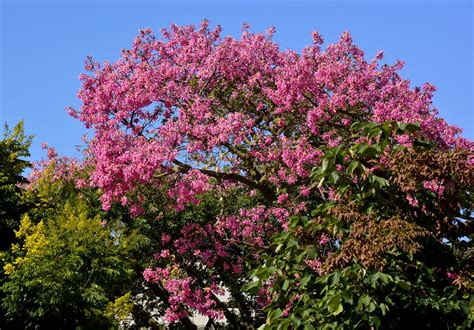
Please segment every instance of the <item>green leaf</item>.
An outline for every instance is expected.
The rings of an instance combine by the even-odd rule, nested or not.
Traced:
[[[321,172],[324,174],[328,170],[329,166],[329,160],[327,159],[323,159],[321,168]]]
[[[411,133],[418,131],[420,128],[420,124],[418,123],[398,123],[398,127],[401,131]]]
[[[298,241],[292,234],[288,239],[287,246],[286,244],[286,249],[288,249],[298,245]]]
[[[388,274],[382,273],[381,278],[382,282],[385,283],[389,283],[394,281],[392,276]]]
[[[365,144],[364,145],[359,151],[360,154],[364,156],[376,156],[380,154],[381,153],[381,149],[380,146],[376,145],[372,145],[368,146]]]
[[[385,314],[389,311],[389,307],[386,304],[382,303],[379,306],[380,309],[382,313],[382,315],[387,315]]]
[[[272,311],[268,314],[267,319],[267,323],[271,323],[274,320],[278,318],[282,315],[282,311],[279,307],[278,309]]]
[[[371,321],[377,329],[380,327],[381,323],[380,319],[376,316],[374,315],[373,314],[370,318]]]
[[[416,139],[413,144],[414,144],[414,146],[423,148],[428,149],[430,149],[433,145],[433,143],[429,141],[421,139]]]
[[[290,280],[286,279],[283,284],[282,286],[282,290],[285,291],[287,291],[289,287],[290,283]]]
[[[252,294],[257,292],[260,285],[260,280],[256,280],[245,284],[246,285],[243,285],[241,290],[243,291],[247,291],[251,293]]]
[[[330,298],[327,304],[327,307],[328,311],[334,315],[338,315],[339,314],[343,311],[343,307],[342,303],[341,294],[339,293],[337,293]]]
[[[292,317],[290,317],[292,325],[296,328],[294,329],[298,329],[298,328],[301,324],[301,320],[300,320],[293,315],[290,316]]]
[[[352,293],[351,293],[348,291],[342,291],[342,297],[344,301],[344,302],[348,303],[352,305],[353,304],[353,300]]]
[[[370,312],[370,313],[374,311],[376,309],[376,305],[372,302],[370,302],[368,308],[368,312]]]
[[[280,243],[280,245],[279,243],[275,250],[276,253],[279,253],[281,250],[283,246],[284,245]]]
[[[367,295],[364,295],[360,297],[358,301],[358,307],[362,307],[363,306],[367,307],[370,303],[372,300],[372,298],[371,297]]]
[[[340,273],[339,271],[335,271],[333,275],[331,277],[331,284],[333,285],[337,285],[339,283],[340,277]]]
[[[348,172],[351,176],[358,167],[359,167],[360,163],[359,161],[352,161],[349,166],[348,171]]]
[[[388,180],[385,180],[387,179],[375,175],[371,175],[371,178],[373,182],[377,182],[378,183],[380,188],[382,188],[390,185]]]
[[[318,250],[317,249],[314,245],[310,245],[306,247],[307,255],[308,259],[314,259],[317,255]]]
[[[364,155],[365,152],[369,146],[367,143],[361,143],[363,144],[359,144],[357,152],[359,153],[357,154]]]
[[[410,290],[411,285],[410,283],[406,281],[401,280],[397,282],[397,285],[404,290],[408,291],[409,290]]]
[[[302,277],[300,281],[300,285],[303,287],[307,285],[310,281],[312,277],[311,275],[307,275],[303,277]]]
[[[359,122],[355,122],[351,125],[350,130],[353,131],[359,131],[361,128],[363,124],[364,123]]]
[[[306,250],[302,251],[295,259],[296,263],[299,264],[301,263],[303,259],[307,256]]]
[[[377,136],[382,134],[382,130],[379,128],[376,128],[372,129],[368,135],[368,138],[371,139],[372,139]]]
[[[309,221],[308,217],[304,216],[303,216],[301,217],[300,218],[301,222],[304,227],[306,227],[309,223]]]
[[[323,184],[325,180],[324,176],[323,178],[321,178],[317,186],[318,188],[322,187]]]
[[[339,175],[337,171],[333,171],[329,176],[328,182],[333,184],[337,183],[338,179],[339,179]]]

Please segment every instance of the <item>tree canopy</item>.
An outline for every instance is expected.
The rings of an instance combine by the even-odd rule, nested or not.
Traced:
[[[33,137],[24,135],[23,122],[19,122],[12,131],[5,124],[3,138],[0,142],[0,251],[5,251],[14,240],[14,230],[18,228],[20,220],[20,215],[26,210],[27,206],[22,199],[22,189],[19,185],[27,183],[27,179],[23,175],[24,170],[30,167],[30,163],[25,158],[30,157],[29,148]]]
[[[56,166],[52,182],[73,182],[76,196],[94,201],[86,207],[76,198],[73,206],[58,201],[60,211],[43,226],[41,211],[32,233],[49,232],[48,240],[60,243],[55,233],[68,232],[69,225],[87,222],[93,235],[87,236],[88,231],[70,232],[70,245],[77,246],[74,237],[87,239],[85,246],[94,246],[96,262],[118,275],[130,267],[125,261],[112,266],[106,261],[124,252],[117,240],[114,223],[139,232],[147,241],[139,254],[144,290],[120,290],[119,296],[110,285],[104,295],[118,300],[107,309],[109,314],[138,316],[127,308],[155,302],[153,308],[142,308],[154,322],[179,327],[192,327],[191,317],[198,314],[208,317],[208,325],[235,329],[253,327],[290,329],[396,328],[415,325],[430,328],[471,327],[474,304],[472,274],[473,142],[460,136],[461,130],[440,119],[432,101],[435,86],[410,87],[410,82],[399,75],[404,63],[382,64],[383,52],[368,62],[347,32],[324,50],[322,36],[313,32],[311,44],[299,52],[281,49],[272,39],[274,29],[255,34],[245,25],[240,39],[221,36],[221,28],[210,29],[206,20],[198,27],[173,25],[159,37],[145,28],[116,62],[99,63],[88,57],[79,97],[83,104],[69,113],[94,131],[82,161],[60,161],[54,152],[49,153]],[[23,285],[21,280],[13,290],[6,283],[3,288],[10,296],[3,302],[19,304],[12,292]],[[31,252],[21,230],[16,234],[24,239],[20,259]],[[42,277],[29,271],[23,275],[7,264],[5,270],[23,276]],[[96,283],[100,287],[114,283],[99,276]],[[96,215],[108,220],[104,232]],[[45,170],[40,168],[32,177],[39,178]],[[26,215],[21,227],[29,227]]]
[[[333,249],[311,263],[317,275],[316,263],[321,262],[330,271],[353,263],[366,271],[384,268],[388,262],[385,252],[400,254],[400,258],[412,258],[424,246],[417,239],[427,236],[444,246],[455,243],[444,240],[450,229],[465,226],[456,219],[472,207],[453,200],[441,207],[450,214],[440,223],[430,215],[440,202],[425,202],[418,194],[419,185],[441,198],[453,184],[464,191],[458,193],[467,197],[472,177],[468,175],[472,165],[472,142],[458,136],[459,130],[438,117],[431,100],[436,87],[429,84],[414,88],[397,73],[404,65],[400,61],[392,65],[380,64],[383,53],[368,63],[347,32],[335,43],[322,50],[322,36],[313,32],[313,44],[299,52],[281,51],[272,38],[274,30],[255,34],[244,27],[241,39],[220,36],[220,26],[211,31],[206,20],[199,27],[173,25],[158,38],[148,29],[142,30],[130,49],[124,51],[118,61],[101,65],[90,58],[85,65],[91,74],[82,76],[83,85],[79,95],[83,105],[70,113],[96,132],[87,149],[92,170],[90,183],[102,189],[102,205],[106,210],[115,202],[130,206],[133,215],[142,213],[149,197],[141,191],[166,186],[171,204],[179,213],[194,204],[200,204],[207,193],[219,194],[223,200],[235,201],[234,192],[250,198],[247,205],[229,209],[224,208],[204,222],[192,221],[182,226],[179,233],[163,233],[161,250],[156,257],[159,266],[145,269],[145,280],[164,286],[170,294],[167,321],[174,322],[194,311],[218,319],[225,316],[231,324],[233,318],[216,297],[233,283],[248,283],[247,271],[256,263],[267,268],[263,252],[278,234],[288,235],[291,216],[307,217],[312,226],[318,223],[327,229],[311,233],[308,238],[312,243],[329,242]],[[235,304],[240,318],[250,321],[260,307],[235,293]],[[461,186],[453,176],[454,166],[441,165],[453,152],[466,174]],[[339,195],[346,196],[340,210],[330,207],[334,214],[314,213]],[[374,128],[369,135],[359,135],[350,128],[359,123]],[[315,183],[312,170],[320,167],[323,173],[331,171],[329,179],[325,176]],[[431,145],[430,151],[419,151],[412,146],[418,141]],[[403,168],[402,162],[415,161],[426,168]],[[330,230],[332,217],[345,225]],[[291,281],[274,294],[282,298]],[[409,218],[403,205],[417,209]],[[365,164],[356,153],[366,157],[378,156]],[[340,305],[335,304],[332,313],[341,314]],[[409,183],[403,184],[404,174],[411,175]],[[419,222],[431,221],[427,229]],[[378,236],[383,228],[390,234]],[[399,134],[391,134],[394,124]],[[347,178],[343,182],[341,175],[347,171]],[[400,197],[391,196],[394,188]],[[275,272],[283,272],[279,263]],[[404,146],[404,152],[393,152]],[[234,327],[244,321],[235,320]],[[233,279],[227,278],[230,269]]]

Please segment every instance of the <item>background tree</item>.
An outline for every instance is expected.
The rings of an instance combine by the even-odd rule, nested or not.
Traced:
[[[25,158],[29,157],[29,148],[33,138],[24,134],[23,122],[19,122],[14,128],[13,131],[5,124],[2,141],[0,139],[0,286],[4,280],[3,264],[2,260],[5,252],[15,240],[15,236],[14,231],[18,229],[21,217],[29,208],[23,197],[24,191],[23,186],[28,182],[24,175],[24,171],[31,166]],[[4,311],[0,307],[0,327],[4,327]],[[0,301],[3,297],[3,293],[0,290]]]
[[[135,229],[128,227],[124,221],[128,214],[118,209],[106,213],[101,211],[97,191],[89,188],[81,189],[75,186],[74,180],[86,174],[87,169],[82,169],[76,161],[58,157],[52,148],[47,152],[50,158],[33,169],[31,176],[32,181],[26,188],[22,197],[30,206],[29,211],[23,216],[20,228],[16,231],[17,241],[3,257],[2,267],[6,274],[5,282],[1,288],[3,296],[2,304],[6,313],[4,320],[9,327],[29,328],[34,327],[48,327],[67,328],[75,326],[103,328],[119,322],[118,316],[122,316],[140,313],[139,306],[132,302],[135,295],[144,291],[142,272],[149,254],[145,257],[141,251],[149,242],[139,231],[135,222]],[[136,324],[148,324],[149,317],[135,318]]]
[[[28,182],[24,175],[25,169],[29,168],[30,164],[25,158],[29,157],[29,149],[33,137],[24,135],[24,129],[23,122],[19,122],[11,131],[5,123],[3,138],[0,142],[0,251],[5,251],[15,239],[14,230],[18,228],[20,221],[21,215],[27,210],[27,206],[22,199],[23,190],[20,186]]]

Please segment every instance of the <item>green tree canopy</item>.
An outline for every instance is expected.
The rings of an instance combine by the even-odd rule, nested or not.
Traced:
[[[1,289],[4,295],[3,304],[7,318],[11,321],[8,325],[23,328],[32,328],[36,326],[47,328],[69,328],[79,326],[90,328],[105,328],[113,325],[116,320],[116,316],[131,313],[132,309],[121,310],[117,307],[130,306],[130,293],[141,281],[141,263],[134,256],[141,248],[144,239],[137,231],[129,230],[117,219],[112,219],[106,224],[97,210],[90,202],[93,198],[77,192],[71,184],[51,179],[50,169],[45,169],[44,176],[36,184],[35,189],[28,192],[28,197],[35,201],[33,209],[22,217],[20,227],[15,233],[18,242],[12,245],[10,253],[4,255],[5,263],[3,268],[7,278]],[[114,304],[117,298],[120,305]]]
[[[26,212],[27,207],[22,198],[23,189],[19,185],[27,183],[27,179],[23,176],[24,170],[31,166],[25,158],[29,157],[29,148],[32,142],[32,136],[25,135],[23,122],[21,120],[11,131],[5,123],[3,138],[0,142],[0,251],[6,250],[14,240],[14,230],[18,228],[22,212]]]

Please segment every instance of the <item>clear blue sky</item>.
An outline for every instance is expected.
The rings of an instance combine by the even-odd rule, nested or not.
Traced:
[[[254,31],[262,31],[272,25],[278,30],[275,38],[282,48],[301,49],[311,41],[311,31],[318,30],[325,38],[326,42],[335,42],[344,30],[350,30],[356,43],[365,51],[369,59],[379,50],[384,50],[388,64],[400,58],[407,63],[402,76],[411,80],[413,85],[420,85],[427,80],[436,85],[435,104],[448,122],[464,128],[464,136],[474,140],[473,78],[473,6],[471,0],[433,1],[412,0],[384,1],[225,1],[109,1],[105,0],[87,1],[70,0],[42,1],[0,0],[1,77],[0,82],[0,121],[12,125],[24,118],[27,133],[35,135],[31,158],[36,160],[44,155],[39,145],[44,141],[57,148],[59,154],[76,155],[75,145],[81,144],[81,137],[85,132],[81,123],[69,117],[64,109],[68,106],[80,107],[76,94],[80,86],[78,76],[83,70],[83,61],[88,54],[99,60],[117,60],[121,49],[129,47],[139,28],[150,27],[157,32],[171,23],[183,24],[198,23],[204,18],[209,18],[211,25],[221,24],[225,35],[239,36],[242,23],[247,21]]]

